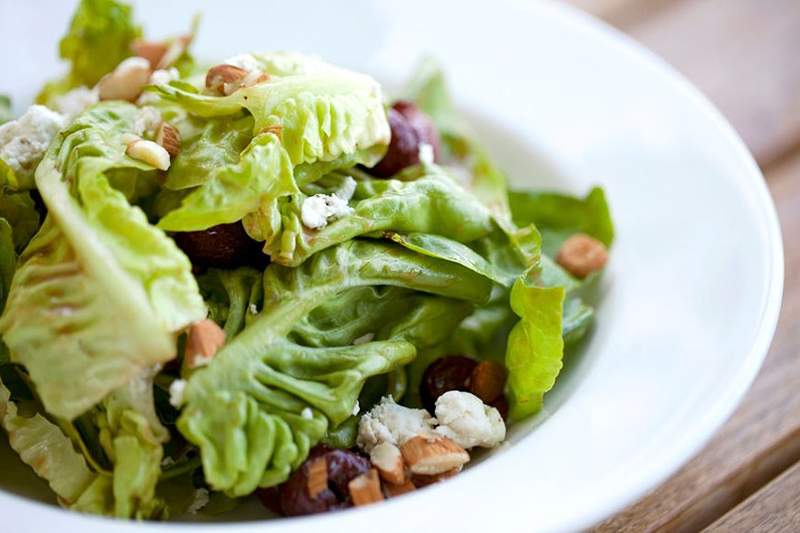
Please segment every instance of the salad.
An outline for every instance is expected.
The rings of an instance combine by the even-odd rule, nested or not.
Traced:
[[[11,447],[51,488],[61,506],[81,512],[135,519],[160,519],[233,510],[242,499],[256,494],[272,514],[295,516],[375,503],[456,476],[478,450],[501,445],[510,425],[539,412],[571,349],[586,335],[594,316],[586,297],[606,262],[614,232],[603,190],[594,187],[584,198],[544,191],[508,189],[504,175],[474,137],[468,120],[456,112],[439,68],[425,60],[406,88],[389,99],[374,78],[295,52],[246,53],[205,65],[190,54],[198,22],[186,33],[161,40],[146,40],[128,5],[112,0],[82,0],[58,49],[70,66],[68,74],[46,84],[28,111],[14,118],[7,98],[0,99],[0,421]]]

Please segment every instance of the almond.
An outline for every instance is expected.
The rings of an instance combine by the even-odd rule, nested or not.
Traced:
[[[315,499],[320,493],[328,488],[327,463],[325,457],[321,457],[312,461],[307,467],[307,490],[310,498]]]
[[[167,170],[170,165],[170,154],[160,145],[151,141],[139,139],[140,140],[134,140],[127,145],[126,153],[132,158],[148,164],[160,170]]]
[[[393,444],[385,442],[372,448],[370,452],[370,459],[372,463],[377,469],[382,479],[388,483],[396,485],[401,485],[406,481],[405,468],[402,455],[399,448]]]
[[[186,343],[184,355],[184,361],[188,369],[196,368],[205,364],[212,358],[224,343],[225,339],[225,333],[215,322],[209,319],[205,319],[195,323],[190,326]]]
[[[156,135],[156,142],[164,148],[169,154],[173,158],[179,154],[181,147],[181,139],[179,131],[166,121],[162,121],[158,128]]]
[[[391,498],[416,490],[416,487],[412,481],[407,479],[404,483],[398,485],[387,483],[384,486],[384,491],[387,496]]]
[[[579,278],[583,278],[594,272],[601,270],[605,265],[608,259],[608,255],[606,247],[599,241],[587,235],[578,233],[571,236],[563,243],[558,252],[556,258],[556,262],[573,275]]]
[[[246,70],[231,65],[221,64],[210,68],[206,74],[205,84],[208,89],[215,93],[228,95],[239,88],[242,81],[248,73]]]
[[[150,41],[143,39],[137,39],[131,44],[131,49],[135,55],[144,58],[150,63],[151,69],[156,69],[163,56],[167,52],[168,46],[164,41]]]
[[[104,76],[97,85],[99,100],[120,100],[135,101],[149,81],[151,70],[148,60],[140,57],[131,57],[124,60],[110,73]]]
[[[348,485],[349,492],[354,505],[357,506],[365,505],[381,501],[384,499],[381,489],[378,473],[375,469],[370,469],[368,472],[357,477],[350,481]]]
[[[405,442],[401,447],[401,453],[412,474],[432,475],[444,473],[455,468],[459,468],[470,460],[469,454],[460,446],[446,437],[428,437],[418,435]]]
[[[439,474],[431,475],[417,474],[412,477],[411,482],[417,487],[424,487],[450,478],[462,471],[462,467],[457,467]]]
[[[264,82],[269,81],[270,78],[268,74],[255,70],[253,71],[249,71],[241,81],[241,87],[250,87]]]
[[[160,58],[154,68],[159,69],[165,69],[173,65],[184,53],[190,44],[193,38],[193,35],[188,35],[180,36],[170,43],[165,45],[165,51]]]
[[[488,404],[494,401],[503,394],[507,376],[507,372],[505,368],[502,364],[492,361],[483,361],[474,368],[471,375],[469,388],[471,393],[481,399],[484,403]]]

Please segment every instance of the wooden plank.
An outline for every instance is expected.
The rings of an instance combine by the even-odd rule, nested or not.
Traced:
[[[799,462],[705,530],[706,533],[720,533],[733,531],[787,533],[800,531],[800,464]]]
[[[800,233],[800,153],[768,174],[768,182],[778,210],[784,237],[786,277],[783,307],[775,338],[764,367],[738,410],[701,453],[664,484],[640,501],[597,527],[598,532],[682,531],[696,531],[706,526],[800,459],[800,373],[800,359],[797,354],[800,343],[800,329],[796,326],[800,318],[800,240],[794,237]]]
[[[664,58],[690,79],[720,108],[744,139],[762,165],[776,161],[793,149],[800,140],[800,63],[797,59],[797,52],[800,48],[800,3],[796,0],[687,0],[669,3],[667,8],[658,10],[655,16],[635,16],[636,25],[623,27],[630,35]],[[612,11],[604,14],[611,0],[604,0],[605,8],[595,7],[601,15],[613,23],[621,16]]]

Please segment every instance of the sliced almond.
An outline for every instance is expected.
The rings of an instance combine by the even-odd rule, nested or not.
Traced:
[[[385,442],[374,446],[370,452],[370,460],[379,472],[381,478],[388,483],[396,485],[400,485],[406,482],[405,467],[402,455],[399,448],[393,444]]]
[[[249,72],[241,68],[225,64],[221,64],[210,68],[207,73],[205,81],[206,88],[218,94],[231,94],[235,89],[239,87],[242,81]]]
[[[139,160],[161,170],[167,170],[170,165],[170,154],[160,145],[151,141],[139,139],[140,140],[134,140],[127,145],[126,153],[132,158]]]
[[[448,438],[444,437],[427,437],[418,435],[406,441],[400,448],[404,460],[413,474],[436,475],[462,466],[470,460],[469,454],[460,446]]]
[[[258,71],[249,71],[241,81],[241,87],[249,87],[263,83],[269,81],[270,78],[268,74]]]
[[[314,499],[322,492],[328,488],[327,463],[325,457],[321,457],[308,464],[307,468],[307,489],[309,497]]]
[[[417,487],[424,487],[450,478],[461,472],[462,468],[461,466],[439,474],[431,475],[417,474],[413,475],[411,481]]]
[[[131,48],[134,54],[145,59],[150,63],[151,69],[156,69],[158,65],[168,48],[168,43],[161,41],[151,41],[143,39],[137,39],[132,43]]]
[[[579,233],[571,236],[563,243],[556,256],[556,262],[571,274],[579,278],[583,278],[594,272],[601,270],[605,265],[608,259],[608,253],[604,244],[588,235]]]
[[[492,361],[483,361],[474,368],[470,380],[470,391],[485,403],[488,404],[494,401],[503,394],[507,376],[507,372],[505,368],[502,364]]]
[[[188,369],[196,368],[208,363],[222,346],[225,340],[225,333],[215,322],[209,319],[205,319],[195,323],[190,326],[186,343],[184,355],[184,360]]]
[[[165,69],[175,64],[180,57],[184,54],[193,39],[193,35],[190,34],[176,37],[172,42],[164,45],[166,46],[165,51],[157,63],[153,68],[160,69]]]
[[[122,61],[113,71],[102,78],[97,85],[99,100],[120,100],[135,101],[149,81],[151,70],[149,61],[141,57],[131,57]]]
[[[173,158],[179,154],[181,147],[181,139],[180,134],[177,129],[165,121],[162,121],[158,128],[156,135],[156,142],[164,148],[169,154]]]
[[[385,495],[390,498],[399,496],[406,493],[416,490],[416,487],[413,482],[408,478],[404,483],[397,485],[389,483],[383,485]]]
[[[384,499],[380,484],[378,473],[375,469],[370,469],[368,472],[357,477],[350,481],[348,485],[349,492],[354,505],[357,506],[365,505],[381,501]]]

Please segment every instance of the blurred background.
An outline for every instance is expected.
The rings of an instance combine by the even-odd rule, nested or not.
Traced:
[[[598,531],[697,531],[707,526],[714,531],[797,531],[800,505],[800,364],[798,353],[800,342],[800,209],[800,0],[570,0],[566,2],[606,21],[662,57],[699,87],[730,121],[748,145],[762,169],[778,209],[784,239],[785,267],[785,288],[782,313],[773,345],[759,376],[736,413],[699,456],[649,496],[598,527]],[[742,253],[747,253],[747,243],[742,243]]]

